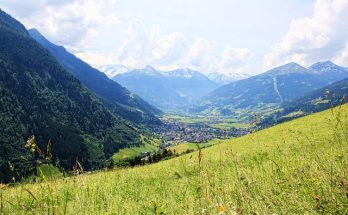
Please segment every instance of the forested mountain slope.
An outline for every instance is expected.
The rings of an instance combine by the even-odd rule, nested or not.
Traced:
[[[30,174],[36,170],[32,169],[35,158],[24,146],[28,137],[34,134],[39,147],[45,149],[48,141],[52,140],[52,148],[53,160],[64,168],[71,169],[75,163],[77,159],[88,169],[104,166],[107,158],[119,149],[133,145],[140,145],[139,133],[125,122],[108,110],[106,106],[74,77],[62,67],[48,51],[30,37],[24,26],[0,9],[0,148],[0,182],[4,182]]]
[[[330,85],[314,91],[309,93],[302,97],[293,101],[285,103],[280,106],[279,110],[264,120],[262,121],[266,125],[273,124],[288,120],[313,113],[325,110],[333,107],[347,102],[348,90],[348,79],[344,79],[344,80],[336,82]]]
[[[48,49],[53,56],[61,63],[63,67],[78,79],[89,89],[102,99],[105,105],[109,107],[114,113],[121,116],[125,119],[137,124],[138,123],[142,123],[148,125],[161,123],[160,121],[156,116],[157,114],[161,114],[161,111],[150,105],[135,94],[130,92],[125,88],[114,81],[109,79],[105,74],[92,67],[85,62],[68,52],[64,47],[55,45],[49,41],[35,29],[32,29],[28,31],[32,37],[44,47]]]

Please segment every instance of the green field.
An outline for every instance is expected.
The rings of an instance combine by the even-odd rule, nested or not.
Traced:
[[[211,124],[210,127],[215,128],[217,128],[223,130],[228,130],[232,128],[242,128],[246,129],[250,127],[250,124],[240,123],[218,123],[216,124]]]
[[[194,151],[198,150],[197,144],[195,143],[182,143],[171,147],[169,147],[169,150],[175,151],[176,154],[180,154],[184,153],[188,150],[194,150]],[[212,139],[205,143],[199,143],[199,148],[206,148],[215,145],[220,144],[227,141],[228,140]]]
[[[209,123],[211,120],[211,118],[202,116],[194,116],[196,117],[191,116],[175,115],[164,115],[166,116],[162,117],[162,120],[166,121],[169,120],[176,120],[183,123],[190,124],[205,123]]]
[[[125,148],[120,150],[112,156],[112,159],[116,162],[118,162],[127,159],[134,158],[135,156],[139,156],[140,154],[148,151],[150,152],[154,152],[158,150],[158,145],[160,142],[160,140],[156,139],[151,139],[149,140],[144,137],[146,136],[141,135],[141,141],[143,144],[138,147]]]
[[[112,158],[113,158],[114,161],[119,161],[137,156],[141,154],[142,153],[149,151],[149,152],[153,152],[157,150],[158,149],[156,146],[149,144],[145,143],[147,144],[141,145],[143,146],[127,148],[119,150],[119,152],[115,153]]]
[[[245,122],[240,122],[234,117],[210,116],[212,117],[204,116],[191,116],[171,115],[166,115],[162,118],[164,121],[173,120],[177,120],[177,121],[191,125],[198,124],[206,124],[213,128],[215,128],[223,130],[227,130],[233,128],[247,128],[251,125],[250,124]]]
[[[327,111],[302,118],[232,140],[189,154],[173,159],[146,166],[109,171],[34,184],[19,184],[15,186],[1,189],[1,214],[219,214],[348,214],[348,106],[346,105],[333,111]]]

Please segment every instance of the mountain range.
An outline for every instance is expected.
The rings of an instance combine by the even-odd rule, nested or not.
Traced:
[[[293,101],[310,92],[324,87],[348,77],[348,71],[344,68],[338,66],[328,61],[317,63],[308,68],[303,67],[295,63],[290,63],[270,70],[261,74],[225,85],[215,90],[204,97],[198,103],[191,111],[195,113],[228,115],[232,115],[241,117],[245,113],[252,113],[256,112],[267,113],[273,108],[285,102]]]
[[[151,104],[165,111],[174,111],[179,112],[184,111],[187,106],[193,103],[209,92],[218,87],[218,84],[214,82],[199,72],[188,69],[179,69],[165,72],[157,70],[150,66],[145,67],[147,68],[132,70],[128,72],[119,74],[113,77],[113,79],[133,92],[137,94]]]
[[[261,122],[266,125],[275,124],[285,121],[324,110],[334,107],[338,105],[346,103],[348,94],[348,78],[311,92],[300,98],[293,101],[282,104],[276,112],[265,119]]]
[[[33,38],[44,47],[60,62],[63,67],[78,79],[90,90],[103,100],[104,104],[110,108],[115,114],[119,115],[123,118],[132,122],[135,124],[141,123],[148,124],[153,124],[160,123],[156,115],[161,114],[161,111],[150,105],[139,97],[139,96],[129,91],[124,87],[114,81],[109,79],[105,74],[92,67],[88,64],[67,51],[64,47],[56,45],[47,40],[37,29],[32,29],[28,31]]]
[[[250,77],[250,75],[242,73],[237,73],[227,74],[215,72],[213,73],[209,73],[207,76],[208,78],[216,83],[220,86],[224,85],[237,81],[245,79]]]

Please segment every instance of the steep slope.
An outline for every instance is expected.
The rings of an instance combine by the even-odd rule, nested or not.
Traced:
[[[121,169],[55,181],[55,183],[47,183],[50,189],[42,189],[43,184],[16,186],[2,191],[3,207],[3,213],[22,213],[24,207],[41,214],[49,214],[54,208],[56,214],[106,214],[111,211],[122,214],[125,210],[128,214],[170,214],[346,214],[348,201],[347,195],[348,189],[348,143],[346,138],[348,134],[347,121],[348,105],[338,109],[315,114],[285,123],[257,132],[242,137],[224,141],[220,144],[201,151],[151,165],[126,169]],[[34,201],[32,196],[26,193],[28,189],[38,199]],[[65,199],[68,192],[69,200]],[[47,198],[51,200],[48,204]]]
[[[45,149],[49,138],[52,142],[53,161],[59,162],[60,167],[71,169],[77,160],[87,169],[96,168],[103,166],[107,158],[119,149],[129,146],[142,144],[136,130],[114,115],[92,94],[75,78],[62,67],[47,50],[30,37],[24,26],[4,12],[0,10],[0,147],[0,183],[19,178],[35,171],[32,167],[37,157],[31,155],[24,147],[26,139],[34,133],[37,143],[41,148]]]
[[[134,70],[121,74],[115,76],[114,79],[118,82],[143,98],[150,103],[164,110],[177,111],[181,111],[189,104],[190,104],[210,91],[216,88],[217,84],[213,82],[199,72],[187,69],[180,69],[166,72],[158,71],[150,66],[145,67],[147,68]]]
[[[105,74],[92,67],[67,51],[64,47],[55,45],[42,36],[35,28],[28,31],[32,37],[44,47],[48,49],[51,53],[63,66],[66,70],[70,72],[84,84],[84,85],[98,96],[103,99],[104,103],[116,114],[121,116],[123,118],[136,123],[152,124],[160,123],[159,119],[154,115],[162,113],[158,109],[148,104],[136,95],[131,93],[125,88],[114,81],[109,79]]]
[[[243,111],[249,110],[252,112],[257,112],[262,109],[266,110],[270,107],[274,107],[280,105],[281,103],[291,101],[300,97],[307,93],[328,85],[335,81],[341,80],[346,77],[348,77],[347,71],[337,70],[338,66],[333,66],[332,63],[325,62],[325,63],[314,65],[308,69],[295,63],[290,63],[286,65],[272,69],[262,74],[238,81],[232,83],[221,87],[206,96],[200,101],[200,105],[196,107],[193,111],[211,113],[213,111],[228,115],[232,115],[240,110]],[[326,64],[330,64],[331,66],[327,66]]]
[[[314,91],[309,93],[302,97],[293,101],[282,104],[277,112],[273,114],[264,120],[262,124],[267,125],[277,123],[313,113],[331,108],[332,107],[345,103],[347,101],[348,91],[348,78],[330,85]]]

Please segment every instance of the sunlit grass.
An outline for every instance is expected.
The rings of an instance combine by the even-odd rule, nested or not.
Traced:
[[[155,152],[159,148],[155,146],[147,143],[144,143],[144,144],[138,147],[125,148],[120,150],[116,153],[112,157],[115,162],[131,158],[137,156],[138,156],[142,153],[147,152]]]
[[[169,148],[169,149],[177,154],[181,154],[187,152],[188,150],[192,150],[196,151],[198,147],[199,146],[200,148],[204,148],[208,147],[225,142],[228,140],[212,139],[205,143],[199,143],[199,144],[197,147],[197,144],[195,143],[186,143],[188,142],[183,143],[170,147]]]
[[[1,202],[0,213],[5,214],[156,214],[266,214],[347,214],[348,210],[348,106],[346,105],[339,109],[331,110],[305,117],[213,146],[202,150],[200,160],[197,152],[169,160],[146,166],[102,172],[59,180],[47,181],[37,184],[24,184],[1,189]]]

